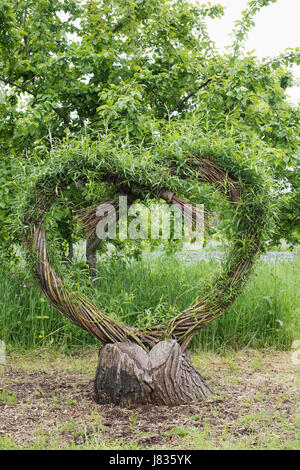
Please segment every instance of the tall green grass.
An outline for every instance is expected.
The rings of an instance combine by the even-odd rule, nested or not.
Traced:
[[[99,266],[99,277],[95,288],[91,287],[79,265],[72,272],[72,282],[74,288],[82,291],[103,310],[131,325],[141,325],[160,322],[166,315],[175,314],[188,306],[195,298],[204,278],[219,268],[216,260],[187,263],[179,259],[174,255],[153,257],[147,254],[143,259],[129,263],[117,257],[102,262]],[[293,341],[300,338],[300,293],[299,289],[300,267],[300,256],[293,261],[267,262],[259,261],[242,294],[227,312],[198,333],[191,343],[191,347],[219,351],[225,348],[240,348],[248,346],[254,348],[274,347],[280,349],[289,349]],[[9,272],[0,269],[0,337],[12,348],[28,348],[44,346],[51,346],[66,349],[99,344],[98,341],[63,317],[50,305],[27,272],[18,267]]]

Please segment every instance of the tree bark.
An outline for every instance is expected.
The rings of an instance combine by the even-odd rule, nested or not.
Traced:
[[[101,349],[94,383],[95,401],[100,404],[111,403],[122,406],[149,404],[173,406],[189,403],[212,394],[210,387],[206,384],[200,374],[193,368],[189,354],[182,352],[178,343],[174,340],[168,340],[159,343],[148,353],[135,343],[120,343],[108,344]]]
[[[92,281],[95,281],[98,275],[97,262],[97,249],[101,240],[95,235],[93,235],[86,239],[86,261],[89,267],[89,271]]]

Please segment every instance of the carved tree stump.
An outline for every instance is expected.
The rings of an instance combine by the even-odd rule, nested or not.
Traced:
[[[178,343],[174,340],[168,340],[159,343],[148,353],[135,343],[115,343],[104,346],[100,351],[94,386],[96,402],[100,404],[111,403],[122,406],[145,404],[167,405],[172,406],[189,403],[200,397],[203,398],[213,393],[201,376],[193,367],[189,355],[182,352]]]

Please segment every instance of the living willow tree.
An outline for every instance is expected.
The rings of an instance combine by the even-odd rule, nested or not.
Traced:
[[[135,401],[176,404],[209,393],[209,389],[193,369],[187,356],[181,353],[198,330],[224,313],[237,296],[249,275],[256,257],[264,248],[267,240],[275,240],[283,235],[292,241],[295,232],[288,228],[298,219],[291,201],[297,201],[297,161],[299,108],[288,103],[286,89],[294,83],[289,66],[300,61],[300,51],[286,51],[277,57],[260,60],[252,54],[243,54],[243,47],[255,13],[275,0],[252,0],[233,32],[233,43],[227,54],[220,54],[209,37],[205,23],[206,17],[219,18],[224,11],[221,5],[193,5],[187,1],[147,0],[84,1],[6,1],[1,3],[1,58],[0,77],[8,92],[2,107],[1,148],[8,181],[3,187],[5,216],[13,218],[12,193],[16,187],[14,180],[23,173],[23,185],[31,183],[28,191],[24,192],[21,222],[25,244],[34,254],[34,270],[42,290],[55,307],[77,325],[83,327],[105,344],[131,342],[129,346],[106,346],[101,354],[95,385],[98,401],[109,399],[119,403]],[[121,192],[134,200],[155,197],[183,207],[186,200],[196,201],[201,183],[213,186],[226,203],[231,216],[227,231],[232,244],[219,276],[206,283],[193,304],[175,317],[141,330],[119,323],[81,296],[69,291],[48,260],[44,223],[53,228],[53,218],[61,223],[55,226],[66,238],[72,236],[72,223],[64,225],[69,216],[64,212],[76,195],[81,205],[89,206],[106,189],[111,197]],[[87,231],[92,236],[97,220],[93,208],[87,210]],[[278,215],[275,225],[270,215],[275,214],[274,197],[282,195]],[[267,168],[274,182],[270,183],[263,167]],[[4,243],[11,233],[3,231]],[[60,198],[63,208],[54,206]],[[121,362],[124,374],[118,373]]]

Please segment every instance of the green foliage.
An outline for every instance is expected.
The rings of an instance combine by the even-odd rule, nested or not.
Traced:
[[[232,33],[235,39],[232,49],[233,49],[233,60],[240,54],[243,43],[247,37],[249,31],[255,26],[254,17],[259,11],[263,7],[267,6],[272,3],[276,3],[278,0],[252,0],[248,2],[247,9],[242,12],[243,16],[242,16],[241,20],[235,21],[235,27]]]
[[[10,220],[14,215],[15,180],[23,177],[25,165],[27,174],[32,174],[37,161],[49,160],[53,144],[67,135],[91,134],[95,141],[109,131],[114,140],[127,139],[138,147],[152,145],[157,135],[167,132],[166,124],[171,120],[185,119],[189,121],[196,115],[199,133],[211,129],[222,138],[234,137],[242,148],[255,147],[264,141],[269,147],[268,154],[259,155],[273,173],[277,183],[276,191],[279,199],[283,191],[298,191],[290,168],[297,170],[299,163],[295,156],[299,142],[299,108],[288,103],[284,90],[294,82],[288,66],[300,62],[299,49],[289,50],[272,59],[259,60],[252,54],[242,55],[242,49],[249,31],[254,25],[254,15],[275,0],[252,0],[233,30],[233,43],[229,53],[221,56],[210,39],[205,24],[206,17],[219,18],[224,13],[221,5],[194,5],[187,1],[153,0],[135,2],[122,0],[76,2],[72,0],[47,2],[23,0],[18,2],[2,0],[0,12],[0,50],[1,56],[0,79],[6,88],[6,101],[0,105],[0,132],[1,168],[5,169],[6,184],[1,186],[1,218],[8,221],[6,233],[2,233],[2,244],[7,245],[10,239]],[[279,234],[294,243],[297,229],[297,197],[285,198],[277,224]],[[74,228],[68,225],[68,216],[60,232],[70,238]]]

